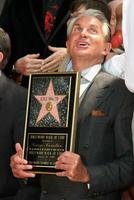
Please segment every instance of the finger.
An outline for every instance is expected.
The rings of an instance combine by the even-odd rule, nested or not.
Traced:
[[[48,49],[54,53],[52,54],[59,55],[65,56],[67,53],[67,48],[63,47],[56,47],[48,46]]]
[[[25,57],[32,58],[39,58],[40,54],[38,53],[36,54],[29,54]]]
[[[58,156],[57,161],[64,162],[66,163],[66,161],[69,157],[69,159],[72,158],[72,152],[66,151],[62,153]]]
[[[34,64],[36,63],[32,64],[32,63],[28,65],[26,70],[28,71],[29,70],[41,70],[42,64],[43,63],[40,63],[36,64],[38,63]]]
[[[37,65],[33,64],[35,65],[30,64],[25,70],[25,75],[29,75],[35,73],[41,73],[42,72],[41,69],[42,64],[35,64]]]
[[[54,65],[48,68],[46,68],[40,71],[43,73],[48,72],[54,72],[58,71],[58,66],[56,65],[58,64]]]
[[[80,157],[79,155],[72,152],[71,152],[65,151],[67,152],[62,153],[57,159],[58,162],[70,165],[70,166],[74,166],[77,165],[78,161],[79,161]]]
[[[59,50],[61,48],[55,47],[53,47],[49,45],[48,48],[50,51],[55,52]]]
[[[61,163],[57,161],[55,164],[55,168],[58,169],[65,170],[65,171],[69,170],[69,165],[62,163]]]
[[[28,69],[27,71],[27,75],[33,74],[37,74],[38,72],[38,74],[43,72],[39,69]]]
[[[43,64],[41,65],[45,65],[55,60],[57,60],[55,61],[59,60],[59,56],[58,58],[57,55],[54,53],[48,57],[47,58],[43,60]]]
[[[48,72],[54,72],[58,71],[59,66],[56,65],[56,66],[51,67]]]
[[[19,170],[17,171],[24,170],[31,170],[32,169],[32,165],[25,164],[21,163],[16,163],[18,164],[14,163],[14,165],[11,165],[11,168],[14,170]]]
[[[20,143],[16,143],[15,145],[15,149],[17,153],[21,155],[22,153],[23,155],[23,151],[21,146]]]
[[[59,63],[59,61],[58,60],[54,60],[42,66],[41,69],[42,72],[47,72],[48,70],[48,73],[51,69],[51,71],[55,69],[56,68],[57,70]]]
[[[56,175],[59,176],[63,177],[67,176],[65,172],[56,172]]]
[[[15,155],[11,157],[10,162],[11,169],[12,168],[17,168],[18,165],[27,165],[27,160],[26,160],[22,158],[20,158],[20,155],[19,157],[16,153]]]
[[[17,153],[12,156],[11,157],[10,161],[11,159],[11,165],[13,165],[17,163],[27,164],[27,160],[23,159],[23,151],[21,145],[18,143],[15,144],[15,146],[16,152]]]
[[[44,59],[29,59],[27,65],[29,67],[35,67],[33,66],[37,67],[43,65],[44,61]]]
[[[58,172],[57,171],[56,176],[62,177],[66,177],[72,181],[73,181],[73,178],[71,174],[70,174],[66,171],[61,171],[63,172]]]
[[[35,177],[35,174],[31,172],[23,171],[19,170],[21,171],[15,170],[12,171],[15,177],[18,178],[30,178]]]
[[[65,48],[61,48],[51,47],[51,50],[53,50],[53,54],[48,57],[45,59],[44,60],[44,64],[49,62],[53,60],[58,60],[60,63],[63,58],[67,53],[67,49]]]

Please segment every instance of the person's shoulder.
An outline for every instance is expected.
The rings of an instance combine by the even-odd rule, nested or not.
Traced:
[[[124,95],[128,96],[127,95],[134,97],[134,94],[131,93],[126,86],[125,83],[124,79],[122,79],[118,77],[103,71],[101,71],[98,76],[100,84],[101,84],[101,80],[102,82],[102,83],[111,89],[115,91],[114,92],[118,95],[121,95],[126,96]]]
[[[7,77],[2,73],[0,79],[0,81],[1,87],[5,95],[8,95],[9,97],[14,96],[18,96],[18,97],[22,96],[22,97],[26,98],[27,94],[27,89],[26,89],[23,87],[18,85],[11,79],[10,79]]]
[[[99,81],[100,84],[108,85],[112,85],[119,81],[119,83],[121,79],[111,74],[104,71],[100,71],[100,72],[97,76],[96,78],[98,82]]]

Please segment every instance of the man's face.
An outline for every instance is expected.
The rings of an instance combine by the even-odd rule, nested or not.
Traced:
[[[102,24],[97,18],[89,16],[82,16],[76,21],[73,27],[70,35],[66,44],[69,52],[72,57],[83,57],[90,59],[88,60],[94,59],[98,59],[107,54],[108,53],[106,49],[107,43],[105,42],[102,28]]]

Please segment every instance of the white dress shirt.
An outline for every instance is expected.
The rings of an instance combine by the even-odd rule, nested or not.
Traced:
[[[100,65],[102,64],[98,64],[93,66],[92,66],[82,71],[81,74],[80,88],[79,97],[83,96],[82,95],[90,85],[93,80],[95,77],[99,72],[102,66]],[[72,63],[71,59],[69,63],[68,63],[66,71],[70,71],[74,70],[72,68]]]
[[[80,90],[79,96],[81,97],[81,96],[86,90],[90,85],[93,80],[100,70],[101,68],[101,64],[97,64],[97,65],[92,66],[94,67],[89,67],[89,68],[82,71],[81,74]]]

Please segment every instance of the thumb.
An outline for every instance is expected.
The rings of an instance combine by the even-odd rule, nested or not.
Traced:
[[[48,46],[48,49],[53,52],[55,52],[60,49],[57,47]]]
[[[20,144],[21,143],[16,143],[15,145],[16,153],[18,153],[21,158],[23,154],[23,152],[22,148]]]

